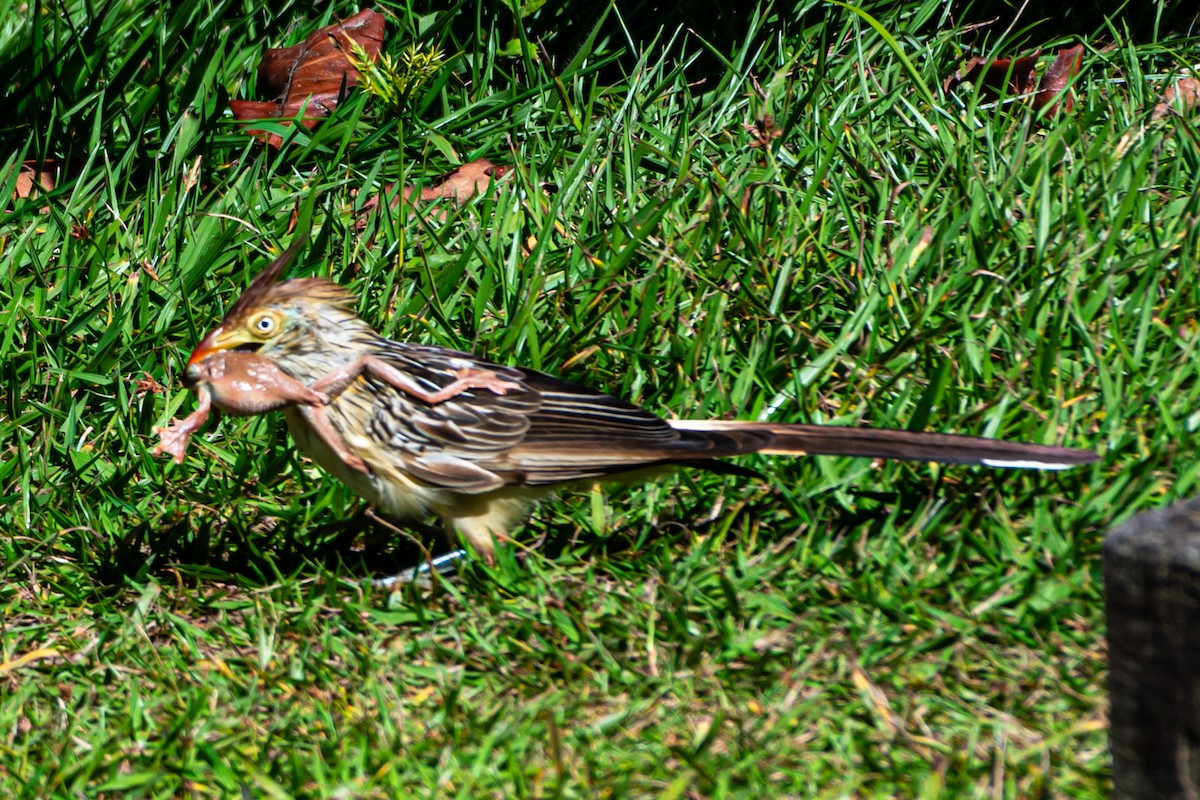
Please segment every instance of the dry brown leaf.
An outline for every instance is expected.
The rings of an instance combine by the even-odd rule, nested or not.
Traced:
[[[54,159],[46,159],[42,164],[43,169],[39,171],[35,160],[26,160],[21,166],[13,193],[13,199],[25,199],[41,193],[52,191],[55,187],[55,175],[57,171],[58,162]]]
[[[510,171],[509,167],[496,165],[486,159],[482,158],[463,165],[434,179],[417,194],[412,186],[404,187],[402,193],[394,199],[390,205],[394,207],[403,199],[413,203],[448,198],[456,204],[464,202],[477,194],[484,192],[493,181],[498,181]],[[362,212],[367,212],[379,205],[380,196],[376,195],[368,200],[362,207]],[[385,187],[383,194],[390,192],[395,184]]]
[[[167,389],[149,373],[143,370],[144,377],[135,381],[136,390],[139,395],[148,392],[154,394],[164,393]]]
[[[1070,113],[1073,107],[1074,97],[1073,89],[1062,94],[1080,70],[1082,65],[1083,45],[1077,45],[1070,48],[1059,50],[1054,61],[1044,74],[1039,84],[1038,91],[1033,100],[1034,109],[1040,109],[1049,105],[1047,116],[1056,114],[1061,110]],[[1061,95],[1061,101],[1055,101]]]
[[[1159,119],[1169,114],[1173,110],[1185,113],[1196,107],[1200,102],[1200,81],[1190,77],[1185,77],[1171,84],[1162,95],[1162,99],[1155,107],[1152,113],[1151,119]]]
[[[1069,112],[1073,106],[1073,92],[1062,93],[1080,71],[1082,63],[1083,45],[1058,50],[1055,60],[1038,81],[1037,76],[1037,61],[1041,54],[1040,49],[1029,55],[1013,59],[996,59],[990,62],[976,57],[969,60],[964,67],[945,80],[943,87],[948,93],[964,81],[979,85],[982,96],[990,100],[1005,95],[1015,98],[1028,100],[1033,107],[1039,110],[1048,105],[1047,116],[1056,115],[1061,108]],[[1055,102],[1061,95],[1062,101]]]
[[[428,186],[422,188],[418,196],[420,200],[427,201],[442,198],[452,198],[456,203],[460,203],[485,190],[493,180],[498,180],[510,171],[508,167],[495,165],[487,159],[481,158],[463,165],[437,178]],[[404,197],[411,200],[414,191],[414,187],[404,187]]]
[[[989,63],[977,57],[970,59],[964,67],[945,80],[943,87],[945,91],[951,91],[963,82],[982,83],[982,95],[993,100],[1003,94],[1014,96],[1024,95],[1033,91],[1036,85],[1036,62],[1041,53],[1040,49],[1030,55],[1014,59],[995,59]]]
[[[772,115],[767,114],[760,118],[753,124],[744,125],[745,130],[753,135],[749,148],[767,148],[775,138],[781,137],[782,133],[778,128]]]
[[[372,60],[378,59],[384,40],[384,17],[369,8],[341,22],[324,27],[313,33],[302,43],[286,48],[267,49],[259,66],[258,89],[263,94],[274,93],[274,99],[269,101],[231,100],[230,106],[236,119],[292,118],[304,107],[305,115],[300,123],[311,130],[337,106],[347,90],[358,84],[359,75],[346,56],[351,41],[356,42]],[[282,136],[249,127],[247,133],[264,137],[270,146],[277,148],[282,145]]]
[[[53,190],[62,182],[78,174],[82,168],[83,161],[75,159],[68,162],[58,158],[48,157],[40,161],[28,159],[20,165],[12,195],[12,201],[34,199]],[[48,212],[49,206],[44,206],[39,210],[43,213]]]
[[[855,686],[866,701],[870,709],[875,713],[877,721],[889,730],[893,735],[905,732],[905,721],[893,710],[886,692],[873,681],[861,667],[855,665],[852,670],[851,677]]]

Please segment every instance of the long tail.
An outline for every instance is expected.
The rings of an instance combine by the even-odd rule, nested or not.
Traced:
[[[1090,450],[1023,443],[963,435],[818,425],[784,424],[715,420],[670,420],[669,424],[678,430],[714,434],[713,438],[732,451],[720,455],[756,452],[769,454],[808,455],[837,455],[988,466],[992,467],[1055,470],[1070,468],[1094,462],[1099,456]]]

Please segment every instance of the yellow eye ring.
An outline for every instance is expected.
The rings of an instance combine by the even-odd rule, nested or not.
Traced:
[[[258,317],[251,325],[251,329],[256,336],[263,337],[270,336],[276,330],[277,322],[273,316],[265,314]]]

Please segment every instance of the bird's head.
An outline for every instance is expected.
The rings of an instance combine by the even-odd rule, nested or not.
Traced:
[[[342,288],[322,279],[310,278],[279,281],[279,277],[299,248],[302,240],[294,244],[256,277],[227,312],[219,325],[208,333],[193,351],[188,361],[189,368],[218,352],[233,351],[255,352],[282,362],[290,358],[303,358],[313,349],[336,347],[341,338],[361,328],[369,329],[349,308],[349,296]]]

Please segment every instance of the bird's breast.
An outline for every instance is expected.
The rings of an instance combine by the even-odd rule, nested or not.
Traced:
[[[411,477],[403,468],[401,461],[361,432],[361,421],[347,418],[338,399],[325,408],[328,420],[342,437],[344,447],[366,463],[370,472],[365,474],[345,464],[310,423],[307,410],[301,406],[289,406],[284,412],[289,431],[299,450],[311,458],[326,471],[343,482],[357,495],[386,513],[403,517],[419,517],[428,513],[430,505],[440,499],[441,491]]]

